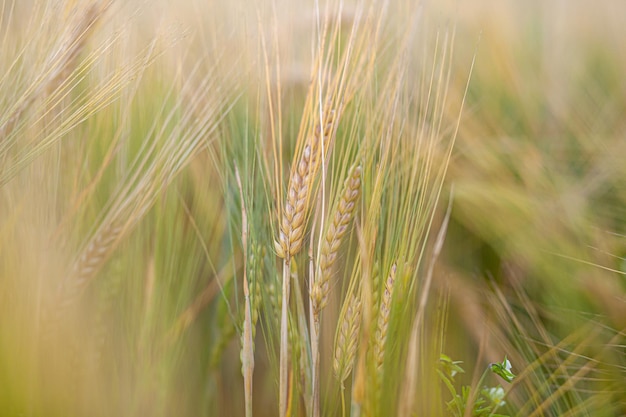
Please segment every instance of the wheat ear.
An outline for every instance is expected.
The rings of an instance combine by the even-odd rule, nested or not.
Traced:
[[[278,241],[275,241],[275,248],[279,257],[287,259],[298,253],[302,248],[308,203],[317,172],[319,171],[320,151],[320,140],[324,146],[322,150],[325,155],[329,147],[334,119],[334,111],[327,112],[323,121],[316,127],[314,135],[306,142],[301,156],[297,164],[293,166],[289,181],[287,197],[282,216]]]
[[[322,247],[320,257],[318,273],[311,292],[311,297],[313,305],[313,309],[317,320],[319,320],[319,314],[327,303],[330,284],[330,280],[333,266],[336,260],[341,242],[348,229],[355,211],[357,200],[360,194],[361,184],[361,167],[357,166],[351,169],[349,177],[345,180],[342,196],[333,213],[331,222],[328,227]]]
[[[361,322],[361,301],[358,295],[354,294],[345,299],[339,318],[340,323],[335,341],[335,353],[333,363],[333,368],[335,375],[343,387],[343,383],[352,370],[355,361],[358,338],[358,334]]]
[[[381,297],[375,337],[375,354],[376,366],[379,371],[382,369],[383,362],[384,360],[385,348],[391,305],[396,274],[396,264],[394,263],[391,268],[390,272],[385,283],[384,291]]]
[[[244,391],[245,413],[245,417],[252,417],[252,392],[253,387],[252,380],[254,369],[253,323],[252,316],[251,299],[248,278],[248,264],[247,260],[248,256],[248,229],[247,214],[240,175],[236,165],[235,166],[235,174],[241,200],[242,232],[242,248],[244,256],[243,275],[243,282],[244,300],[245,304],[244,311],[243,331],[241,337],[242,347],[240,356],[242,365],[242,372],[244,380]]]

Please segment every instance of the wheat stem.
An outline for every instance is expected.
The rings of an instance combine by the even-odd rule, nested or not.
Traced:
[[[280,338],[279,393],[279,417],[285,417],[287,414],[288,380],[288,365],[289,361],[288,354],[288,313],[290,277],[290,258],[286,257],[283,262],[282,291],[281,322]]]
[[[309,322],[311,346],[312,368],[312,385],[313,417],[319,417],[319,383],[318,379],[319,361],[319,326],[313,325],[316,321],[315,317],[316,315],[313,303],[309,302]],[[313,243],[314,237],[311,233],[311,241],[309,247],[309,294],[313,294],[314,282],[314,272],[315,270],[313,252]],[[312,227],[315,228],[315,223]]]

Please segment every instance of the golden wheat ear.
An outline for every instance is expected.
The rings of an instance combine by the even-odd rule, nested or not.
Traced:
[[[300,158],[292,168],[288,186],[288,192],[282,215],[278,240],[274,242],[277,255],[285,259],[290,258],[300,252],[303,242],[306,219],[309,207],[310,198],[313,190],[313,185],[320,167],[321,154],[327,155],[335,125],[335,111],[325,111],[323,120],[317,125],[313,136],[307,140]]]
[[[394,262],[388,275],[380,302],[379,312],[377,322],[377,326],[375,334],[375,354],[376,366],[379,371],[381,371],[383,366],[388,328],[393,296],[393,292],[396,275],[396,265]]]
[[[361,321],[361,301],[358,295],[354,294],[346,298],[342,307],[339,318],[339,327],[336,335],[333,363],[333,370],[336,377],[342,385],[352,370],[355,360],[358,337]]]
[[[318,316],[320,312],[328,302],[328,296],[330,288],[330,280],[333,266],[336,260],[341,242],[348,230],[352,219],[356,210],[357,201],[360,195],[361,185],[361,175],[362,169],[360,165],[352,168],[349,175],[344,184],[344,188],[340,199],[331,216],[332,220],[329,225],[324,239],[320,255],[318,274],[313,285],[311,292],[311,298],[315,315]]]

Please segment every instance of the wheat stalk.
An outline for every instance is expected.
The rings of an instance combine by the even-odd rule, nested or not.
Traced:
[[[350,171],[349,175],[344,184],[344,188],[339,201],[334,210],[321,248],[319,265],[310,287],[310,296],[311,300],[310,311],[311,320],[310,329],[311,348],[313,363],[313,391],[314,410],[313,417],[319,417],[319,334],[321,318],[321,311],[327,303],[332,269],[343,237],[347,231],[355,211],[356,202],[360,194],[361,182],[361,166],[355,166]]]
[[[304,234],[306,216],[308,212],[308,206],[316,175],[319,170],[319,156],[322,152],[325,156],[330,144],[334,123],[334,110],[325,113],[314,131],[314,135],[306,141],[302,154],[298,162],[292,168],[288,188],[288,193],[282,216],[278,241],[274,242],[277,255],[283,259],[281,323],[279,386],[279,415],[284,417],[287,413],[288,379],[288,315],[290,288],[290,259],[301,250]],[[322,143],[321,149],[318,145]]]

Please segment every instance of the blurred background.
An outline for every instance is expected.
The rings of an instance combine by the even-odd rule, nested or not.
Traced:
[[[316,30],[316,3],[284,1],[51,1],[1,1],[0,6],[0,173],[0,416],[134,415],[243,416],[243,387],[240,361],[238,288],[231,279],[241,267],[236,228],[229,219],[237,210],[237,190],[226,186],[222,140],[264,132],[265,109],[264,98],[282,95],[285,131],[297,132],[301,102],[311,78]],[[626,416],[625,370],[626,278],[626,3],[611,0],[461,1],[401,2],[385,8],[390,23],[406,9],[424,13],[419,22],[433,33],[449,33],[453,52],[450,65],[448,131],[452,132],[467,85],[460,125],[450,160],[441,210],[453,187],[453,209],[443,252],[435,267],[435,292],[450,298],[445,353],[466,363],[465,382],[470,383],[473,369],[509,356],[516,371],[532,375],[511,392],[512,415],[532,415],[539,404],[542,415]],[[277,377],[264,335],[258,331],[255,377],[255,415],[276,415]],[[336,18],[348,30],[362,3],[346,1]],[[385,52],[393,57],[394,43],[389,42]],[[328,415],[339,415],[339,408],[329,407]]]

